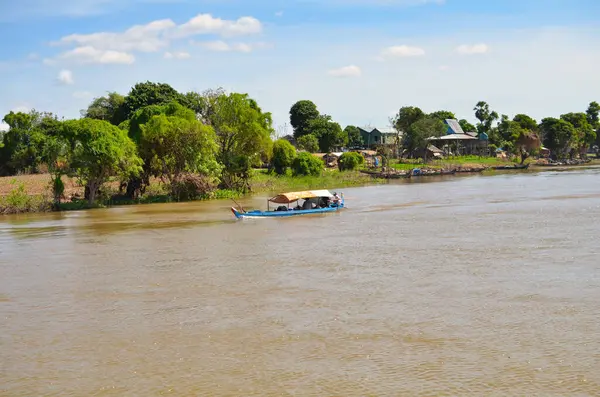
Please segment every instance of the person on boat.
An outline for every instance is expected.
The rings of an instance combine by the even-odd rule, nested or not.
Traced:
[[[337,192],[334,192],[333,195],[333,204],[339,205],[341,201],[340,197],[338,196]]]

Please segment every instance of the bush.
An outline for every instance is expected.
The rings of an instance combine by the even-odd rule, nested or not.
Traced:
[[[306,152],[302,152],[295,158],[292,164],[292,170],[294,176],[318,176],[322,173],[324,166],[324,161],[311,154]]]
[[[282,175],[286,173],[288,167],[290,167],[296,156],[296,150],[292,144],[288,141],[284,139],[280,139],[274,142],[273,147],[272,165],[274,169],[277,174]]]
[[[15,179],[10,184],[16,185],[9,193],[9,194],[4,197],[0,196],[0,214],[15,214],[29,212],[38,212],[49,211],[51,208],[51,202],[44,195],[29,195],[26,191],[23,183],[18,183]]]
[[[302,136],[297,139],[298,146],[302,149],[306,150],[307,152],[314,153],[318,151],[319,149],[319,143],[318,139],[315,135],[311,134],[307,134],[307,135]]]
[[[340,171],[355,170],[364,163],[364,158],[361,154],[354,152],[346,152],[341,155],[339,159],[338,164]]]
[[[178,201],[182,201],[198,199],[205,197],[215,190],[216,185],[208,176],[189,173],[184,173],[177,176],[172,182],[171,187],[173,198]]]

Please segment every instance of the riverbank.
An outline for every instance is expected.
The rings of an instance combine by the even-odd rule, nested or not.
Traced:
[[[50,175],[46,174],[0,177],[0,214],[14,214],[32,212],[47,212],[55,210],[74,210],[123,205],[158,203],[165,203],[175,201],[169,196],[167,187],[158,179],[153,179],[145,194],[137,200],[118,199],[119,183],[115,181],[105,185],[97,204],[91,206],[83,199],[84,189],[75,179],[64,176],[62,179],[65,186],[64,200],[57,208],[53,205],[50,181]],[[363,174],[357,171],[341,172],[337,170],[325,170],[321,177],[308,176],[300,177],[269,175],[265,169],[258,169],[254,170],[250,182],[251,194],[334,187],[340,188],[370,185],[384,182],[384,180]],[[244,196],[239,192],[228,190],[216,190],[202,198],[203,200],[237,198]]]
[[[321,176],[293,177],[289,175],[279,176],[269,174],[263,169],[254,170],[250,180],[251,194],[301,190],[323,188],[344,188],[385,183],[390,179],[395,179],[464,173],[494,172],[499,169],[506,170],[525,171],[518,167],[516,163],[492,159],[477,163],[476,159],[461,158],[456,161],[449,160],[435,161],[428,164],[407,163],[395,164],[384,172],[378,171],[357,171],[341,172],[336,169],[326,169]],[[0,178],[0,214],[17,214],[22,213],[76,210],[124,205],[163,203],[175,201],[169,196],[167,187],[159,180],[154,179],[143,196],[136,200],[119,199],[119,183],[115,181],[105,185],[101,196],[95,205],[91,206],[83,199],[84,189],[74,178],[63,177],[65,199],[57,208],[53,203],[49,174],[37,174]],[[600,159],[594,159],[582,164],[567,163],[549,164],[527,161],[528,171],[538,171],[564,169],[582,166],[600,165]],[[243,196],[240,192],[229,190],[215,190],[201,199],[206,200],[239,198]],[[416,173],[409,170],[419,169]]]

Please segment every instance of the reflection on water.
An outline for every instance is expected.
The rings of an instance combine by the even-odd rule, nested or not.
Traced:
[[[338,213],[310,217],[234,220],[230,201],[150,205],[68,213],[8,217],[0,219],[0,395],[106,395],[307,396],[491,395],[600,396],[600,337],[598,333],[600,288],[599,234],[600,190],[598,169],[447,178],[440,184],[426,178],[367,188],[343,189],[349,207]],[[264,208],[266,196],[243,200],[244,207]]]

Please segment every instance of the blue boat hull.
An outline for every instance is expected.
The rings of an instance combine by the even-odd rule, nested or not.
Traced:
[[[231,210],[237,219],[248,218],[278,217],[286,217],[295,216],[324,213],[335,212],[344,207],[343,203],[338,206],[332,206],[324,208],[320,208],[303,210],[298,210],[292,209],[285,211],[262,211],[256,210],[245,212],[241,212],[236,209],[232,207]]]

